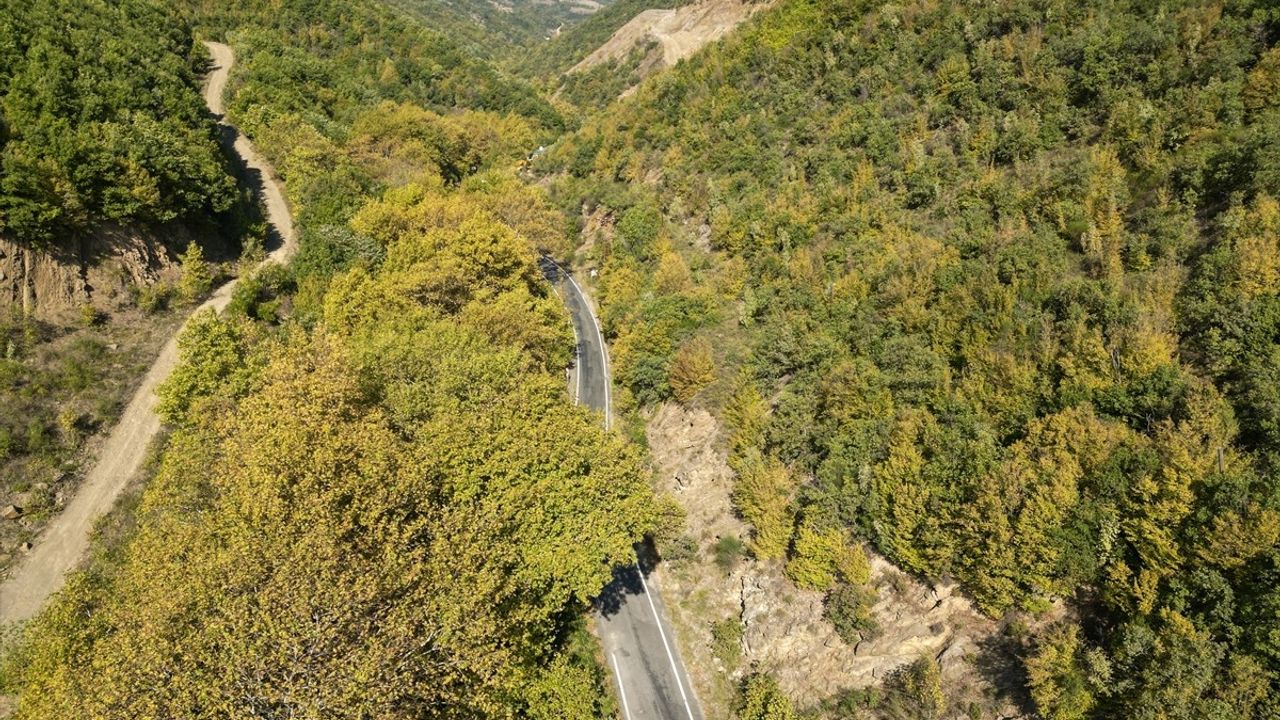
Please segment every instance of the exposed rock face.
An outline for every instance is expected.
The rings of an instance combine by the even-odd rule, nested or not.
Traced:
[[[726,35],[756,12],[769,6],[772,2],[751,2],[747,0],[703,0],[674,9],[651,9],[640,13],[616,31],[611,38],[572,68],[569,72],[583,71],[602,63],[626,57],[635,47],[653,42],[657,45],[641,64],[639,71],[641,77],[674,65],[680,60],[689,57],[706,45]]]
[[[967,688],[982,682],[974,673],[970,662],[980,643],[996,631],[995,623],[980,615],[968,600],[954,593],[954,585],[927,586],[898,571],[892,564],[871,552],[872,582],[879,595],[872,611],[881,628],[881,635],[852,646],[843,641],[823,615],[823,593],[798,589],[782,574],[782,563],[746,561],[728,574],[716,565],[711,548],[720,537],[730,534],[746,539],[750,529],[733,514],[731,499],[734,475],[719,444],[719,425],[707,411],[668,404],[660,408],[648,424],[648,441],[658,472],[659,488],[678,498],[687,511],[687,530],[700,549],[694,560],[659,565],[664,596],[680,631],[682,651],[709,718],[726,718],[728,690],[732,682],[754,667],[774,673],[785,692],[805,707],[841,691],[879,683],[890,672],[926,654],[939,660],[946,683]],[[743,663],[731,673],[712,655],[710,623],[736,616],[743,624]]]
[[[185,228],[174,224],[159,230],[144,230],[116,225],[104,225],[91,234],[80,238],[63,240],[57,248],[39,249],[0,235],[0,308],[17,307],[44,320],[59,316],[91,302],[103,309],[128,301],[130,285],[146,285],[176,271],[177,254],[195,237]]]

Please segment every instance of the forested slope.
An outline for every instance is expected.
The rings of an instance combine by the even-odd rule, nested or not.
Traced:
[[[464,191],[441,195],[410,186],[364,208],[354,221],[385,249],[385,260],[338,276],[325,299],[323,321],[311,332],[295,329],[268,341],[248,318],[203,318],[184,340],[185,365],[161,391],[163,416],[177,431],[139,509],[139,525],[118,569],[81,576],[29,630],[27,649],[10,659],[24,690],[18,717],[203,717],[268,712],[304,717],[363,716],[427,717],[584,716],[598,700],[594,664],[564,652],[577,609],[598,591],[652,520],[647,482],[635,455],[604,434],[590,414],[567,403],[559,377],[570,335],[553,297],[548,298],[526,240],[481,208],[480,198]]]
[[[612,339],[620,406],[645,406],[670,398],[716,406],[731,429],[739,512],[755,526],[755,554],[807,564],[813,532],[851,531],[912,572],[931,578],[956,577],[988,613],[1064,617],[1028,640],[1026,666],[1031,695],[1043,717],[1260,718],[1280,713],[1280,478],[1280,213],[1280,12],[1263,2],[836,2],[788,1],[753,21],[735,40],[712,48],[611,108],[544,159],[567,208],[591,210],[613,227],[614,241],[590,251],[600,265],[603,320]],[[853,597],[835,584],[829,608],[839,616]]]
[[[122,529],[28,628],[0,663],[0,690],[18,695],[17,718],[331,717],[596,717],[612,710],[583,624],[585,605],[610,578],[613,565],[634,561],[633,543],[658,523],[646,468],[636,451],[600,429],[597,417],[569,402],[561,377],[572,347],[572,331],[536,265],[536,248],[564,246],[563,222],[543,195],[516,180],[515,163],[552,132],[559,118],[536,93],[406,16],[375,2],[179,3],[198,33],[227,37],[240,53],[228,98],[230,116],[276,164],[298,219],[301,249],[290,268],[271,266],[241,280],[223,317],[200,316],[178,342],[183,362],[160,391],[160,414],[173,432],[135,513],[126,509]]]
[[[195,52],[189,27],[169,8],[152,0],[92,1],[46,0],[36,2],[5,0],[0,7],[0,235],[44,246],[103,221],[154,223],[175,220],[203,222],[232,206],[235,190],[198,93],[197,71],[203,55]]]

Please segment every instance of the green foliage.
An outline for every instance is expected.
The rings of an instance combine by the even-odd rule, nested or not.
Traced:
[[[937,663],[932,657],[924,656],[894,672],[886,682],[889,692],[889,697],[886,704],[890,706],[888,713],[890,717],[909,717],[921,720],[934,720],[943,716],[946,709],[946,703],[941,684],[941,672]]]
[[[229,210],[235,198],[234,186],[217,146],[215,131],[198,93],[197,67],[201,58],[194,51],[190,29],[166,5],[149,0],[71,2],[67,0],[7,1],[0,5],[0,47],[0,168],[0,230],[26,243],[50,246],[103,221],[161,223],[177,220],[206,223],[207,216]]]
[[[261,350],[256,347],[260,334],[255,325],[235,317],[221,318],[212,310],[207,310],[192,317],[178,338],[179,365],[157,390],[157,413],[165,423],[174,426],[187,426],[199,420],[205,412],[213,410],[208,404],[234,402],[249,392],[262,369],[266,358]]]
[[[213,284],[213,273],[207,261],[205,261],[202,248],[198,243],[190,242],[185,252],[180,256],[181,268],[181,278],[177,287],[178,294],[184,301],[189,303],[200,299],[209,292]]]
[[[871,639],[879,634],[879,625],[872,614],[871,609],[876,599],[875,590],[863,584],[842,581],[836,583],[827,593],[824,604],[824,615],[832,624],[837,634],[849,645],[855,645],[865,639]]]
[[[794,720],[797,716],[790,699],[785,696],[779,688],[777,682],[772,676],[763,674],[753,674],[745,679],[742,686],[742,697],[737,708],[737,719],[742,720]]]
[[[675,399],[686,404],[700,391],[716,379],[716,367],[710,344],[705,338],[696,338],[681,346],[674,356],[668,372],[668,381]]]
[[[240,316],[198,315],[179,342],[183,363],[161,390],[161,413],[177,428],[139,509],[139,524],[117,568],[77,577],[33,624],[4,671],[21,691],[18,719],[65,715],[125,718],[254,713],[268,707],[300,717],[417,714],[441,707],[465,717],[594,717],[604,712],[599,671],[582,654],[576,617],[610,579],[613,565],[634,560],[633,544],[656,528],[658,518],[641,457],[602,430],[593,414],[567,403],[558,371],[568,340],[562,313],[544,312],[532,295],[543,294],[532,252],[503,224],[461,193],[440,196],[409,190],[368,205],[357,224],[386,247],[386,258],[376,269],[353,268],[332,281],[317,328],[283,333],[275,343],[256,340],[263,327]],[[555,337],[554,370],[529,346],[528,337]],[[501,326],[521,329],[515,337],[501,331],[484,311],[516,295]]]
[[[1027,661],[1028,685],[1039,714],[1049,720],[1077,720],[1087,717],[1096,704],[1095,692],[1086,665],[1085,652],[1078,628],[1070,624],[1054,626],[1040,638],[1037,650]]]
[[[727,535],[718,539],[713,548],[713,552],[716,563],[724,572],[729,573],[736,569],[741,560],[746,556],[747,546],[735,535]]]
[[[173,294],[173,289],[166,281],[157,281],[157,282],[130,287],[137,307],[148,314],[155,314],[168,308],[170,300]]]
[[[797,526],[785,571],[786,575],[800,588],[827,591],[839,580],[858,585],[866,583],[871,575],[867,558],[861,548],[851,544],[846,532],[839,527],[823,526],[809,517]]]
[[[736,617],[729,617],[711,624],[712,652],[728,672],[734,672],[741,662],[742,654],[742,644],[744,629],[741,620]]]
[[[733,493],[733,502],[741,517],[752,525],[754,530],[751,546],[754,554],[761,559],[782,558],[786,553],[793,529],[794,511],[790,502],[795,483],[788,469],[776,458],[753,455],[741,459],[735,466],[738,476]]]
[[[1251,627],[1275,621],[1280,573],[1274,483],[1280,451],[1280,245],[1280,174],[1276,13],[1268,3],[1117,3],[1016,0],[1000,4],[786,0],[759,14],[734,36],[656,78],[551,149],[541,161],[568,207],[617,221],[614,243],[594,246],[600,259],[602,314],[617,350],[617,378],[643,406],[673,395],[672,358],[690,337],[731,335],[716,372],[735,381],[722,414],[739,483],[734,503],[757,531],[752,546],[764,558],[793,541],[792,576],[822,587],[830,581],[806,563],[816,535],[792,532],[792,517],[819,517],[865,541],[912,574],[956,578],[986,612],[997,616],[1014,608],[1037,612],[1082,591],[1099,602],[1085,605],[1078,664],[1117,670],[1091,693],[1090,717],[1175,717],[1172,706],[1215,718],[1225,697],[1241,698],[1239,715],[1260,717],[1275,708],[1246,698],[1280,695],[1280,659],[1274,638]],[[664,314],[695,299],[703,306],[688,325]],[[1084,695],[1062,694],[1066,715],[1080,714]],[[766,482],[769,462],[797,480]]]

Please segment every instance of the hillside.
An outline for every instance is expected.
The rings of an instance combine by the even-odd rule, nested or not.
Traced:
[[[569,96],[582,95],[581,85],[592,83],[591,75],[600,76],[616,75],[631,76],[619,95],[629,94],[640,80],[691,56],[706,45],[727,35],[754,13],[767,7],[768,3],[751,0],[702,0],[670,9],[653,8],[638,14],[620,28],[605,42],[568,70],[564,83]],[[608,101],[614,97],[602,97],[600,101]]]
[[[920,578],[955,579],[987,614],[1035,631],[1018,636],[1032,705],[1044,717],[1269,717],[1277,712],[1280,666],[1272,634],[1280,604],[1279,384],[1280,276],[1276,198],[1280,192],[1280,16],[1265,2],[1226,5],[1068,2],[881,3],[789,0],[604,112],[542,160],[558,198],[593,232],[579,262],[598,269],[603,319],[613,347],[619,405],[637,408],[636,422],[666,400],[712,407],[727,426],[736,510],[752,527],[749,548],[758,559],[779,558],[797,583],[828,590],[828,614],[858,635],[866,630],[866,593],[844,589],[838,575],[812,573],[824,543],[847,532]],[[872,696],[832,698],[826,712],[880,713]]]
[[[412,14],[435,29],[456,28],[478,54],[500,58],[514,49],[538,45],[611,5],[613,0],[541,0],[534,2],[526,0],[509,0],[501,3],[488,0],[392,0],[391,4]]]
[[[0,716],[17,719],[334,718],[548,720],[686,715],[692,720],[1043,718],[1047,720],[1269,720],[1280,716],[1280,12],[1272,0],[1025,0],[519,1],[457,0],[38,0],[0,6],[0,284],[38,254],[104,254],[95,237],[165,238],[188,249],[136,279],[76,270],[66,303],[81,316],[55,325],[18,312],[0,321],[0,508],[0,567],[29,557],[40,524],[60,512],[156,347],[223,280],[239,278],[174,338],[178,359],[166,381],[141,396],[154,453],[97,531],[85,562],[29,623],[0,629]],[[225,89],[225,120],[269,160],[237,174],[196,91],[207,66],[199,40],[226,42],[238,58]],[[263,261],[280,234],[260,222],[251,189],[266,177],[297,228],[297,252],[285,266]],[[205,258],[205,235],[244,252]],[[110,309],[87,291],[117,283]]]
[[[561,376],[574,344],[562,307],[538,271],[536,249],[564,247],[563,220],[541,194],[516,180],[514,165],[555,129],[560,118],[533,90],[408,17],[377,3],[192,3],[182,8],[198,33],[227,36],[240,56],[227,89],[228,117],[274,162],[295,215],[300,248],[294,262],[248,270],[262,255],[263,230],[248,238],[244,270],[221,315],[198,313],[178,339],[179,365],[156,392],[155,408],[167,431],[139,489],[110,516],[84,565],[31,623],[3,634],[0,692],[16,694],[15,717],[153,718],[270,715],[301,717],[592,717],[610,714],[612,700],[584,623],[585,608],[659,522],[641,456],[568,399]],[[180,286],[210,281],[208,266],[185,262]]]

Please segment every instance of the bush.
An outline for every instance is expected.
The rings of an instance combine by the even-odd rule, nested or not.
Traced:
[[[806,519],[799,527],[794,538],[791,556],[785,570],[786,575],[799,587],[815,590],[828,590],[840,577],[854,584],[865,583],[869,578],[870,572],[868,560],[861,548],[851,544],[848,535],[843,530],[833,527],[822,528],[814,520]]]
[[[744,680],[742,688],[742,699],[737,709],[739,720],[793,720],[797,717],[791,700],[785,696],[772,676],[761,674],[754,674]]]
[[[712,641],[711,648],[714,656],[721,661],[727,671],[732,672],[736,669],[741,661],[742,653],[742,642],[744,630],[741,621],[734,616],[712,623],[711,628]]]
[[[835,585],[827,594],[824,605],[824,615],[832,624],[837,634],[849,645],[854,645],[863,640],[870,639],[878,635],[879,627],[871,612],[876,596],[874,589],[864,585],[841,582]]]
[[[736,569],[739,563],[746,554],[747,550],[746,545],[735,535],[726,535],[718,540],[714,546],[713,551],[716,563],[724,572],[729,573]]]
[[[150,285],[135,286],[134,296],[136,305],[145,313],[152,314],[162,311],[168,308],[172,290],[167,284],[161,281]]]

